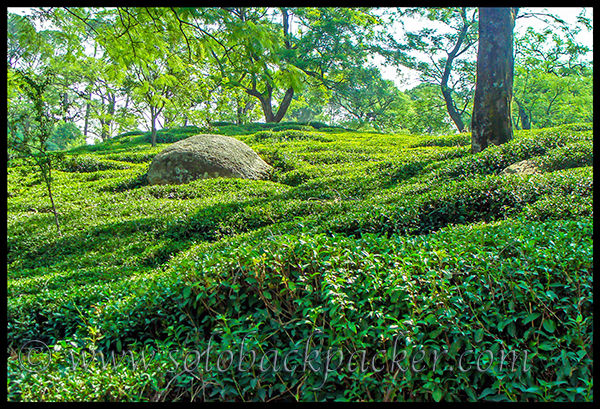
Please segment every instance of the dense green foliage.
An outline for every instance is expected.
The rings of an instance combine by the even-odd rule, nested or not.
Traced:
[[[149,133],[130,132],[96,145],[67,150],[54,175],[53,187],[64,234],[57,239],[44,187],[32,166],[17,158],[8,162],[8,338],[8,400],[260,400],[327,400],[452,401],[467,400],[570,401],[593,400],[593,232],[592,124],[516,132],[515,140],[471,156],[468,134],[437,137],[357,133],[319,123],[252,125],[214,123],[212,131],[233,135],[248,144],[276,169],[272,180],[206,179],[179,186],[148,186],[144,177],[150,160],[169,143],[200,131],[197,127],[158,131],[158,147],[148,145]],[[506,165],[531,157],[545,169],[543,175],[498,175]],[[52,347],[50,361],[43,352],[26,355],[21,348],[32,339]],[[306,346],[323,353],[303,368]],[[117,356],[117,365],[91,359],[91,353]],[[507,358],[502,368],[498,356],[503,351],[518,352],[518,359]],[[295,372],[280,370],[284,355],[296,350],[287,363]],[[208,364],[195,354],[211,347]],[[231,368],[226,368],[227,350],[234,353]],[[271,370],[277,349],[279,370]],[[148,365],[132,368],[130,358]],[[460,356],[466,371],[457,370]],[[250,351],[257,352],[253,365]]]
[[[353,7],[183,7],[56,7],[40,8],[28,15],[7,14],[8,109],[12,113],[22,109],[19,87],[10,79],[17,70],[37,74],[49,68],[56,76],[48,101],[54,106],[62,105],[86,138],[106,139],[141,126],[149,131],[193,124],[204,128],[216,120],[247,124],[253,121],[323,121],[353,129],[443,135],[455,130],[469,131],[475,85],[479,11],[472,7],[361,8]],[[580,42],[583,30],[592,31],[592,21],[582,7],[576,21],[568,23],[561,17],[520,7],[515,39],[513,126],[521,129],[540,128],[593,120],[593,63],[589,48]],[[79,134],[56,130],[52,148],[80,142]],[[408,68],[419,74],[419,85],[413,87],[399,71]],[[544,18],[548,24],[538,32],[530,23]]]

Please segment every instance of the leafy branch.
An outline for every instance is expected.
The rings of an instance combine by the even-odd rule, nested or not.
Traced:
[[[7,118],[9,135],[8,136],[8,147],[13,150],[34,161],[37,166],[46,185],[58,235],[62,236],[57,212],[52,193],[52,164],[54,158],[61,158],[49,152],[47,143],[51,137],[54,126],[58,120],[48,107],[47,96],[49,89],[53,84],[54,78],[53,73],[44,73],[37,77],[33,74],[29,74],[21,70],[15,69],[11,78],[22,92],[26,104],[18,109],[10,110]]]

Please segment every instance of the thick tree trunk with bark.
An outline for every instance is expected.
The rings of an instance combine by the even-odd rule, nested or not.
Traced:
[[[280,122],[283,118],[289,107],[293,97],[294,93],[293,87],[289,87],[286,91],[286,92],[279,106],[277,113],[274,118],[274,122]]]
[[[499,145],[512,139],[513,133],[511,118],[511,105],[513,85],[514,62],[513,51],[513,34],[515,19],[518,9],[513,7],[503,8],[490,8],[480,7],[479,12],[479,45],[477,61],[477,76],[472,125],[472,141],[471,150],[473,154],[485,149],[490,145]]]
[[[156,108],[152,106],[150,107],[151,119],[151,146],[154,147],[157,145],[157,137],[156,120],[158,116],[158,113]]]

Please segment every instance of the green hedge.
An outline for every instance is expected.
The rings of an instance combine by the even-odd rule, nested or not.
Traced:
[[[108,170],[117,170],[130,169],[131,166],[122,162],[109,159],[105,159],[97,156],[85,155],[78,155],[74,156],[68,156],[56,166],[56,169],[65,172],[80,172],[87,173]]]
[[[446,183],[440,183],[433,179],[422,185],[416,185],[420,194],[406,194],[403,187],[388,192],[358,203],[347,203],[347,207],[336,213],[324,216],[322,225],[327,227],[329,231],[350,234],[357,236],[364,233],[415,234],[426,234],[451,224],[463,224],[481,221],[490,221],[519,216],[527,206],[534,205],[537,201],[551,199],[562,202],[562,209],[570,209],[570,216],[588,216],[592,215],[593,191],[593,176],[591,167],[577,169],[571,169],[530,177],[489,175]],[[527,217],[538,218],[530,206]],[[556,218],[564,217],[564,214],[557,214]]]
[[[573,401],[593,399],[592,384],[593,353],[590,347],[593,314],[592,247],[593,224],[589,221],[483,223],[443,230],[431,236],[386,238],[368,235],[356,240],[345,236],[305,235],[280,235],[256,242],[242,239],[220,245],[207,254],[202,247],[184,252],[170,265],[169,274],[135,295],[117,299],[81,318],[84,323],[74,342],[76,354],[90,344],[90,328],[103,336],[95,345],[109,345],[117,350],[136,346],[139,359],[141,334],[150,332],[157,341],[152,348],[164,351],[152,361],[153,382],[133,382],[139,375],[134,371],[97,373],[94,378],[103,399],[149,400],[161,393],[162,399],[247,400],[412,400],[416,401],[513,400]],[[22,387],[20,398],[34,397],[51,384],[54,395],[74,400],[81,392],[73,386],[75,375],[51,383],[51,374],[61,370],[58,358],[50,372],[36,375],[36,383],[27,383],[8,367],[13,390]],[[293,350],[299,351],[286,363],[296,371],[258,370],[260,359],[276,350],[281,358]],[[188,362],[188,372],[181,369],[184,351],[205,351],[211,341],[208,371],[203,358],[200,369]],[[246,355],[241,367],[251,367],[250,350],[257,353],[253,372],[237,370],[242,341]],[[227,365],[217,357],[235,350],[234,363],[225,373],[219,370]],[[318,360],[315,352],[304,369],[304,353],[313,350],[322,354]],[[130,388],[114,388],[115,376]],[[325,375],[328,350],[332,359]],[[500,369],[502,350],[508,356]],[[361,367],[363,350],[368,363]]]
[[[284,142],[300,140],[313,140],[321,142],[331,142],[332,140],[326,137],[323,133],[308,132],[301,130],[291,130],[277,131],[275,127],[270,131],[262,131],[254,133],[254,140],[256,141],[263,142],[267,140],[273,142]]]
[[[175,186],[148,186],[144,176],[150,159],[165,146],[152,147],[135,135],[67,153],[62,171],[53,172],[53,191],[64,235],[57,238],[45,187],[33,167],[16,160],[8,167],[7,232],[7,304],[8,400],[156,400],[307,401],[322,400],[453,401],[476,400],[566,401],[593,400],[593,137],[589,124],[516,132],[514,141],[472,156],[467,146],[422,145],[430,137],[287,129],[278,131],[255,124],[259,130],[242,138],[277,169],[272,181],[208,179]],[[141,359],[145,353],[157,352],[147,368],[104,367],[97,362],[75,368],[63,357],[91,350]],[[251,372],[231,368],[222,372],[215,366],[220,354],[240,350],[241,343],[258,354]],[[44,371],[23,369],[23,357],[40,360],[44,355],[19,349],[30,340],[42,341],[52,348],[53,359]],[[297,366],[295,373],[259,369],[261,356],[279,354],[297,350],[288,363]],[[546,172],[540,175],[498,175],[506,165],[524,159],[534,159]],[[192,366],[196,351],[206,351],[211,341],[210,369],[183,370],[184,357]],[[500,351],[520,352],[514,371],[508,357],[502,369],[497,366]],[[302,369],[306,346],[326,354]],[[399,363],[410,371],[394,371],[394,344],[408,356]],[[351,365],[336,366],[340,352]],[[331,372],[323,373],[329,350]],[[468,370],[463,372],[457,365],[461,355]],[[410,368],[410,357],[416,357],[416,368]],[[367,360],[361,369],[362,350]],[[248,354],[242,365],[249,368]]]

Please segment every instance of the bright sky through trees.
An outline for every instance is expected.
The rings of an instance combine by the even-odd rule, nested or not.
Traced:
[[[401,70],[402,75],[398,77],[396,67],[384,66],[380,64],[383,60],[380,56],[374,59],[379,66],[384,78],[394,80],[397,86],[402,90],[411,89],[420,83],[418,72],[407,68]],[[570,24],[576,24],[578,16],[584,8],[582,7],[549,7],[545,8],[537,7],[524,8],[520,12],[537,13],[549,13],[557,16],[563,19]],[[515,34],[519,34],[524,33],[528,26],[539,30],[543,29],[547,24],[535,17],[529,17],[516,19]],[[444,29],[443,24],[425,20],[424,18],[412,18],[405,21],[405,30],[416,31],[425,23],[432,28]],[[583,30],[575,37],[578,41],[593,50],[593,32]],[[397,23],[395,35],[397,39],[402,33],[401,24]],[[593,20],[593,8],[585,8],[586,12],[586,16]],[[592,58],[591,50],[587,57]]]

